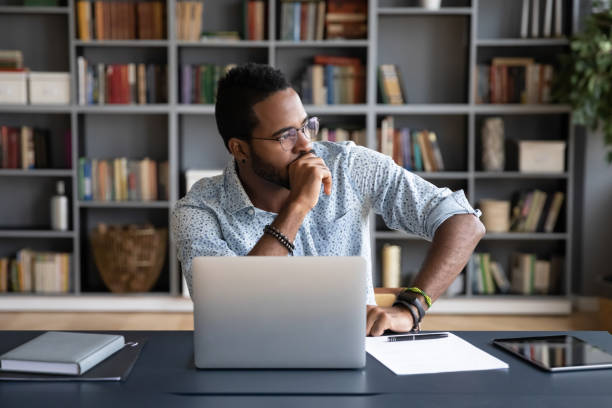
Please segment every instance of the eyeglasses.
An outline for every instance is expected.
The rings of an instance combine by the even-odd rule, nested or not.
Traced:
[[[319,129],[319,121],[318,117],[309,117],[305,122],[301,128],[290,128],[285,130],[276,137],[274,138],[258,138],[252,137],[252,139],[278,141],[284,151],[289,151],[293,149],[297,142],[299,133],[300,131],[308,142],[317,136]]]

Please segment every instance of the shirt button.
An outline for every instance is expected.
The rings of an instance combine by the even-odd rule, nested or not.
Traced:
[[[248,212],[249,215],[253,215],[254,214],[254,210],[253,209],[249,209]]]

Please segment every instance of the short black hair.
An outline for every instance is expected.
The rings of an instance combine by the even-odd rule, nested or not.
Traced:
[[[257,118],[252,108],[255,104],[265,99],[273,93],[287,89],[291,86],[287,79],[281,71],[265,64],[247,63],[233,68],[218,82],[215,115],[218,130],[228,151],[228,142],[232,137],[247,141],[250,139],[253,130],[258,124]]]

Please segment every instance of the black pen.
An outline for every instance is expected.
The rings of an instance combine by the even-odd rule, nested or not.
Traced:
[[[420,340],[435,339],[439,339],[448,337],[448,333],[425,333],[421,334],[417,334],[403,335],[388,337],[386,341],[390,342],[405,341]]]

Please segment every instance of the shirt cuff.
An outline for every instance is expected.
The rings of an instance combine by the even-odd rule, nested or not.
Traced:
[[[481,211],[472,207],[465,196],[463,190],[458,190],[445,197],[434,209],[430,214],[426,228],[428,240],[432,241],[438,227],[446,220],[454,215],[461,214],[472,214],[478,217],[482,215]]]

